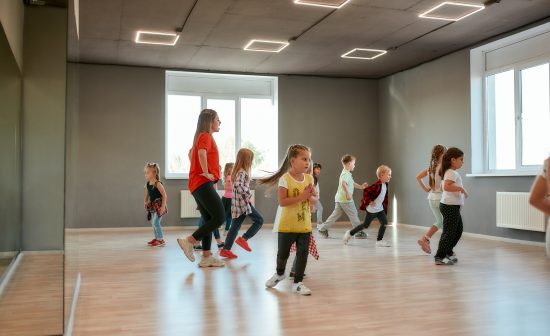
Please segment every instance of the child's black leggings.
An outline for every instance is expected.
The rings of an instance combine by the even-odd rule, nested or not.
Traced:
[[[463,224],[460,212],[461,205],[449,205],[440,203],[440,210],[443,216],[443,231],[439,243],[438,249],[435,258],[440,259],[453,255],[453,250],[460,239],[463,231]]]
[[[385,212],[381,211],[376,213],[371,213],[367,211],[367,215],[366,216],[363,224],[357,226],[349,232],[352,236],[360,231],[369,227],[372,221],[376,218],[380,221],[380,225],[378,233],[377,240],[378,241],[382,240],[385,232],[388,221]]]
[[[296,241],[296,265],[295,270],[294,283],[302,282],[307,263],[310,236],[311,232],[305,233],[285,233],[279,232],[278,235],[277,272],[278,275],[284,275],[286,266],[292,244]]]

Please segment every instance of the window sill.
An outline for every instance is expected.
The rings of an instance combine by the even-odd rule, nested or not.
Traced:
[[[517,172],[496,172],[478,173],[474,173],[466,174],[467,177],[521,177],[532,176],[536,176],[540,174],[540,171],[519,171]]]

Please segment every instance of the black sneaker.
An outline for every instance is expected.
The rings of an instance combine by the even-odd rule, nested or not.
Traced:
[[[361,231],[354,235],[355,238],[360,239],[366,239],[368,238],[368,234],[366,232],[362,231]]]
[[[329,238],[329,234],[328,230],[318,230],[319,234],[324,238]]]
[[[446,257],[453,262],[455,265],[458,261],[458,259],[454,253],[453,255],[450,255]]]
[[[443,265],[447,266],[454,265],[454,262],[450,259],[446,257],[442,259],[440,258],[435,258],[435,265]]]
[[[221,244],[217,244],[218,249],[220,249],[224,248],[225,245],[224,242],[219,243]]]

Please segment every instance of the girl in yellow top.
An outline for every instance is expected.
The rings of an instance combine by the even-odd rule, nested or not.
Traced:
[[[296,242],[296,267],[292,292],[302,295],[311,295],[311,290],[302,283],[308,256],[308,246],[311,233],[311,219],[310,204],[315,204],[316,198],[313,176],[306,173],[311,165],[311,155],[308,147],[301,145],[291,145],[287,151],[285,159],[278,171],[273,175],[259,180],[260,184],[274,185],[278,183],[278,202],[281,209],[278,224],[278,247],[276,272],[266,283],[266,287],[270,288],[274,287],[285,278],[285,268],[292,244]]]

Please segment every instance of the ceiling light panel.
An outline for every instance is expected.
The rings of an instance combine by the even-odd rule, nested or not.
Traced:
[[[137,31],[135,41],[135,43],[145,44],[164,45],[172,46],[176,44],[179,38],[179,35],[175,33],[153,32],[151,31]]]
[[[347,4],[350,0],[294,0],[294,3],[301,5],[305,5],[321,7],[332,8],[337,9],[342,7]]]
[[[277,53],[281,51],[289,45],[289,43],[284,41],[261,40],[257,39],[252,39],[243,49],[249,51],[270,52]]]
[[[458,21],[476,13],[486,8],[482,5],[464,3],[452,2],[443,2],[438,5],[419,15],[419,17],[423,18],[443,20],[450,21]]]
[[[356,48],[349,51],[342,55],[340,56],[343,58],[360,59],[371,60],[381,56],[387,53],[387,51],[385,50],[371,49],[360,48]]]

